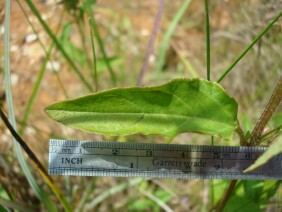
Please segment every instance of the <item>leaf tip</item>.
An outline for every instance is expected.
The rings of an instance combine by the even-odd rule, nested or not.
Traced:
[[[243,170],[243,173],[248,173],[256,169],[257,167],[256,168],[255,164],[252,165],[247,168],[248,169]]]

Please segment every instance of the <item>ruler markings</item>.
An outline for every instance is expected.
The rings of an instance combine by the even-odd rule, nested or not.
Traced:
[[[241,172],[235,172],[231,173],[227,172],[213,173],[213,175],[209,175],[208,173],[202,172],[198,173],[196,172],[186,173],[182,173],[175,171],[170,171],[169,173],[165,172],[144,171],[136,170],[126,170],[106,169],[80,168],[76,168],[58,167],[58,171],[56,167],[52,167],[54,168],[49,169],[49,173],[56,175],[60,174],[63,175],[67,175],[64,171],[68,171],[67,174],[69,175],[78,176],[76,175],[83,176],[103,176],[126,177],[140,177],[149,178],[176,178],[187,179],[187,174],[189,174],[189,178],[210,179],[236,179],[240,178]],[[250,174],[243,177],[243,179],[249,179],[253,180],[258,178],[258,176],[254,174]],[[275,175],[271,176],[260,176],[259,179],[278,179],[276,178],[282,175]]]
[[[263,147],[241,147],[219,146],[184,145],[168,144],[136,143],[102,142],[87,142],[72,140],[50,140],[49,170],[49,174],[88,176],[109,176],[138,177],[182,178],[190,178],[213,179],[217,178],[232,179],[282,179],[282,154],[271,160],[266,166],[247,174],[241,172],[254,162],[267,148]]]

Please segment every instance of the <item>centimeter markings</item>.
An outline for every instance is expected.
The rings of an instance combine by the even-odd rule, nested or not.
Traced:
[[[51,139],[49,153],[49,166],[48,170],[49,174],[56,175],[93,176],[137,177],[152,178],[181,178],[186,179],[190,178],[209,179],[282,179],[282,154],[278,155],[261,168],[249,173],[242,172],[253,163],[267,149],[266,147],[212,146],[167,144],[116,142],[80,141],[74,140],[57,140]]]

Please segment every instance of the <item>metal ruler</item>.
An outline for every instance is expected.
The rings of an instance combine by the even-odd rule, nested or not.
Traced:
[[[52,175],[94,176],[136,177],[151,178],[179,178],[186,179],[190,178],[207,179],[248,179],[252,180],[265,179],[282,179],[282,154],[275,157],[265,165],[258,169],[249,173],[242,172],[253,163],[267,148],[263,147],[250,147],[216,146],[186,145],[168,144],[141,143],[119,142],[107,142],[87,141],[65,140],[56,140],[50,139],[49,164],[48,172]]]

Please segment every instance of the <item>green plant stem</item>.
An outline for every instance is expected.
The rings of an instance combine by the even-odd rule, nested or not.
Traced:
[[[230,183],[226,192],[223,199],[220,201],[218,206],[217,206],[215,211],[218,212],[224,211],[223,210],[226,204],[230,198],[232,194],[238,180],[232,180]]]
[[[275,89],[262,114],[255,126],[251,134],[250,145],[253,146],[257,145],[259,143],[259,139],[261,135],[263,130],[275,111],[279,105],[281,101],[282,97],[282,77],[280,77],[277,84]]]
[[[89,17],[91,17],[90,26],[94,33],[95,37],[96,38],[100,49],[104,60],[105,60],[106,65],[110,73],[114,87],[115,86],[117,85],[116,77],[114,72],[112,68],[108,57],[106,53],[102,38],[101,37],[98,30],[97,26],[94,19],[91,16],[91,14],[89,14]]]
[[[64,196],[61,192],[60,190],[49,175],[48,174],[44,167],[41,163],[36,156],[28,146],[25,141],[21,138],[10,123],[5,115],[1,109],[0,110],[0,116],[6,126],[18,143],[23,149],[31,160],[43,178],[50,187],[55,194],[63,205],[66,211],[71,211],[70,205],[69,204],[66,200]]]
[[[254,39],[251,44],[247,46],[244,50],[232,63],[223,73],[218,79],[217,81],[218,83],[222,81],[225,77],[232,69],[246,54],[254,45],[267,31],[271,28],[274,24],[282,15],[282,11],[280,11],[280,13],[264,28]]]
[[[208,1],[209,0],[205,0],[205,10],[206,26],[206,53],[207,69],[207,80],[211,81],[210,80],[210,35],[209,18]]]
[[[44,29],[55,44],[57,48],[58,48],[69,64],[73,69],[85,86],[90,92],[92,92],[92,88],[91,86],[87,81],[79,70],[76,66],[72,59],[70,58],[58,40],[44,20],[42,18],[39,12],[31,0],[25,0],[27,4],[39,21],[43,27]]]
[[[205,6],[205,14],[206,32],[206,60],[207,76],[207,80],[210,81],[210,33],[209,18],[208,1],[209,0],[204,0]],[[210,183],[210,200],[211,204],[213,204],[214,196],[213,197],[214,193],[213,180],[211,180]],[[213,147],[214,143],[214,138],[215,137],[211,136],[211,144]]]
[[[245,138],[244,132],[243,131],[241,127],[239,125],[237,129],[236,130],[237,135],[238,134],[240,141],[240,145],[243,146],[248,146],[248,144]]]
[[[86,41],[84,33],[83,25],[84,27],[83,19],[81,19],[75,16],[74,19],[75,17],[75,22],[76,24],[80,35],[82,46],[84,50],[84,51],[88,52],[87,50]],[[85,52],[87,62],[88,64],[89,70],[91,70],[92,66],[92,64],[88,54],[86,53]]]
[[[49,54],[51,54],[51,48],[49,49],[50,53],[46,50],[45,46],[41,40],[40,39],[38,35],[38,33],[34,26],[30,20],[27,13],[26,12],[22,5],[20,0],[17,0],[17,2],[26,19],[31,27],[34,33],[37,35],[39,43],[43,50],[45,54],[45,60],[49,60],[47,58],[48,53]],[[63,84],[60,79],[58,74],[55,70],[52,63],[51,67],[53,70],[58,81],[59,85],[61,88],[66,98],[68,98],[68,96],[66,90],[63,85]],[[62,24],[62,22],[64,15],[64,11],[60,17],[59,25],[57,29],[57,33],[58,32]],[[40,71],[41,73],[41,68]],[[53,43],[52,45],[54,45]]]
[[[150,38],[147,48],[144,61],[143,62],[142,67],[141,67],[137,81],[137,86],[141,86],[149,61],[149,59],[152,53],[155,41],[157,36],[157,32],[159,31],[162,14],[165,6],[165,0],[160,0],[159,7],[155,20],[152,32]]]
[[[93,64],[94,62],[93,69],[93,76],[92,76],[95,86],[95,92],[99,91],[98,90],[98,78],[97,71],[96,58],[97,60],[95,50],[94,40],[93,37],[94,37],[92,27],[90,27],[90,33],[91,43],[91,47],[93,58]],[[89,19],[89,23],[91,26],[91,22],[92,20],[90,17]]]
[[[157,65],[157,74],[158,76],[161,72],[164,64],[166,52],[168,48],[169,44],[169,41],[173,33],[174,32],[178,22],[180,21],[185,12],[189,6],[191,2],[191,0],[185,0],[180,7],[173,19],[165,34],[162,42],[160,48],[159,52],[159,57]]]
[[[47,51],[44,45],[40,39],[38,38],[40,46],[41,46],[45,54],[45,58],[44,61],[41,66],[39,73],[36,79],[35,84],[33,88],[32,92],[27,103],[26,109],[25,109],[23,117],[22,122],[21,128],[19,130],[19,134],[22,135],[27,124],[27,121],[32,110],[32,107],[34,103],[38,92],[46,70],[47,63],[50,57],[52,50],[54,46],[54,44],[53,42]],[[26,13],[19,0],[17,0],[17,2],[25,16],[28,22],[32,28],[35,34],[38,35],[37,31],[36,30],[30,21],[27,14]],[[57,28],[56,33],[58,32],[61,25],[63,19],[63,15],[61,15],[59,23],[59,25]],[[65,91],[65,90],[62,86],[63,91]]]

